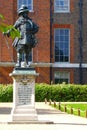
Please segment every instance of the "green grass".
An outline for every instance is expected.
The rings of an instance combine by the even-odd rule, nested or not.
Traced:
[[[78,109],[78,108],[83,111],[86,110],[87,110],[87,104],[67,104],[68,107],[72,107],[73,108]]]
[[[82,117],[86,117],[87,104],[81,103],[83,104],[79,103],[72,103],[74,104],[70,103],[68,104],[67,102],[66,105],[66,109],[67,107],[66,111],[69,115],[71,112],[71,108],[73,108],[73,113],[74,115],[78,115],[78,109],[80,109],[80,116]],[[64,110],[65,103],[61,103],[61,111],[65,111]],[[55,107],[58,109],[58,106]]]

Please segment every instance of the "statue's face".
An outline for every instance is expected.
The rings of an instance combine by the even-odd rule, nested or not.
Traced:
[[[28,12],[24,12],[22,13],[23,17],[27,17],[28,16]]]
[[[28,16],[28,12],[22,12],[18,15],[20,16],[27,17]]]
[[[28,12],[22,12],[18,15],[20,16],[24,16],[24,17],[28,16]]]

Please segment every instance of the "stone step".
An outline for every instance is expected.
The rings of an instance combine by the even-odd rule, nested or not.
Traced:
[[[37,119],[37,114],[15,114],[12,116],[12,120],[15,121],[35,121],[33,120],[37,121],[38,117]]]
[[[13,113],[18,114],[35,114],[36,112],[36,110],[34,109],[15,109]]]

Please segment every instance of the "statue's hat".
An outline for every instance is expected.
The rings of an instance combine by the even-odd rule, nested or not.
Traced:
[[[29,12],[29,10],[27,6],[25,5],[21,5],[21,6],[18,11],[18,14],[20,14],[24,12]]]

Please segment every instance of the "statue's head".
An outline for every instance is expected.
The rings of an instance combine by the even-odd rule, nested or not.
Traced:
[[[21,5],[21,6],[18,11],[18,15],[20,15],[26,13],[28,14],[29,10],[27,6],[25,5]]]

